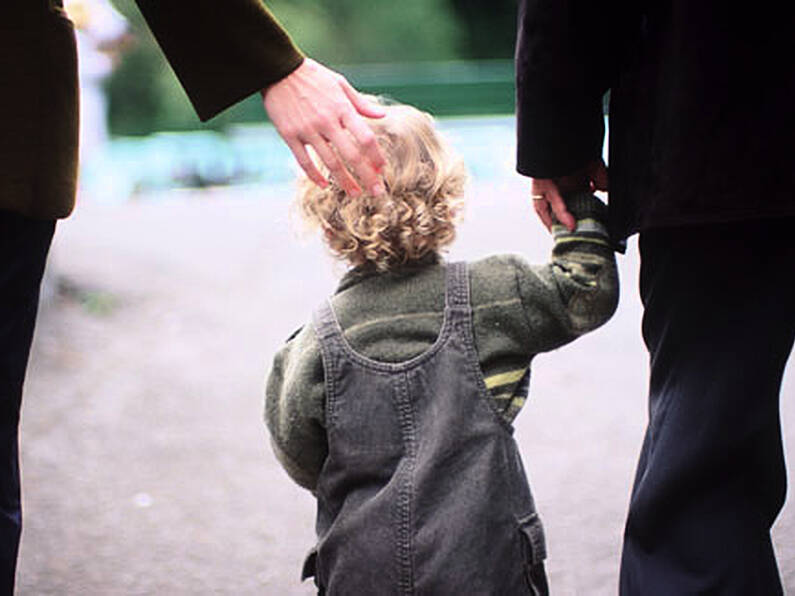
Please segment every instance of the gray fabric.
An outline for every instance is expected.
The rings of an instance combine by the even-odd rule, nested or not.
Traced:
[[[390,594],[415,595],[474,594],[546,594],[544,537],[511,428],[499,414],[487,392],[474,345],[467,265],[459,263],[447,266],[444,322],[436,342],[424,352],[404,362],[377,362],[358,353],[346,342],[330,302],[315,313],[314,326],[320,345],[326,381],[326,417],[329,453],[316,486],[318,543],[304,570],[328,594]]]

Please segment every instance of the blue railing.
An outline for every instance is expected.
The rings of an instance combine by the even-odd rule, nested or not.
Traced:
[[[82,165],[81,182],[83,192],[103,201],[122,202],[133,196],[172,189],[244,184],[259,185],[287,184],[294,180],[297,170],[291,153],[271,125],[237,125],[224,133],[208,131],[175,133],[160,133],[146,137],[115,138]],[[494,179],[513,173],[514,153],[514,118],[510,116],[439,118],[439,125],[453,147],[465,160],[473,176],[480,180]]]

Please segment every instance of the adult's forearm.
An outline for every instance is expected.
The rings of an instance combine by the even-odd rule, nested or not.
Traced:
[[[248,96],[283,78],[301,64],[303,57],[288,35],[260,0],[135,0],[201,120],[206,120]]]
[[[554,0],[524,0],[520,3],[516,58],[517,114],[518,143],[517,168],[520,173],[539,178],[554,178],[572,173],[601,156],[604,128],[602,109],[602,97],[610,85],[615,43],[610,39],[611,23],[616,11],[615,1],[573,0],[564,3]]]

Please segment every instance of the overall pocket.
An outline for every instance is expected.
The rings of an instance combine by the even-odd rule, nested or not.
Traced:
[[[543,526],[537,513],[533,513],[518,520],[518,529],[522,546],[524,571],[524,576],[530,593],[534,596],[548,596],[549,590],[544,565],[547,554]]]

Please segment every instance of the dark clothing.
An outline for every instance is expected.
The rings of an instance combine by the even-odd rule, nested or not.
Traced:
[[[521,4],[517,47],[518,171],[542,179],[570,174],[602,154],[602,95],[610,88],[610,231],[616,241],[638,231],[662,226],[731,221],[795,214],[795,171],[790,160],[795,142],[795,73],[790,62],[795,52],[795,14],[786,3],[766,2],[752,10],[740,3],[650,0],[646,2],[525,0]]]
[[[3,6],[4,17],[0,26],[0,79],[2,86],[0,101],[0,208],[43,220],[67,216],[73,208],[77,178],[78,118],[78,90],[76,44],[73,26],[60,6],[46,0],[9,0]]]
[[[782,592],[768,532],[783,502],[785,481],[778,416],[779,386],[793,340],[793,249],[789,238],[795,214],[795,171],[790,160],[795,144],[795,73],[790,62],[795,52],[795,15],[788,5],[769,1],[753,6],[715,1],[522,0],[517,55],[519,172],[544,179],[573,173],[601,155],[601,95],[610,88],[610,181],[609,226],[615,242],[641,230],[643,332],[651,357],[649,425],[639,465],[626,528],[620,587],[623,595],[686,594],[776,594]]]
[[[38,303],[40,283],[55,225],[54,221],[37,220],[0,210],[0,594],[13,594],[17,552],[21,530],[20,483],[18,460],[18,426],[23,384],[33,332]]]
[[[135,0],[201,120],[207,120],[234,104],[283,78],[299,66],[304,59],[287,34],[260,0]]]
[[[435,343],[426,351],[410,360],[394,363],[372,360],[355,352],[346,341],[329,302],[315,314],[314,327],[320,343],[326,378],[326,427],[329,452],[316,488],[318,546],[306,569],[326,594],[500,595],[541,594],[548,593],[543,566],[545,551],[543,533],[512,432],[488,395],[475,348],[466,264],[448,264],[443,326]]]
[[[641,295],[644,305],[643,336],[651,356],[649,423],[637,471],[626,528],[621,577],[621,594],[646,596],[678,594],[773,595],[782,593],[769,531],[785,499],[786,479],[779,416],[779,393],[784,368],[795,337],[795,286],[789,279],[795,259],[791,233],[795,218],[652,230],[641,233]]]
[[[58,0],[10,0],[10,6],[4,6],[4,17],[0,29],[0,80],[3,86],[0,106],[0,208],[43,219],[65,218],[73,209],[77,170],[78,116],[77,60],[73,26]],[[201,118],[208,119],[240,100],[282,78],[299,66],[303,57],[260,0],[139,0],[138,5]]]
[[[76,45],[73,27],[59,0],[10,0],[0,24],[0,113],[0,259],[0,455],[1,511],[0,528],[0,595],[12,592],[21,521],[17,453],[19,412],[22,386],[34,324],[40,281],[56,219],[68,216],[74,205],[77,170],[78,128],[78,90]],[[259,0],[140,0],[138,4],[202,119],[206,119],[281,78],[300,65],[303,57]]]

